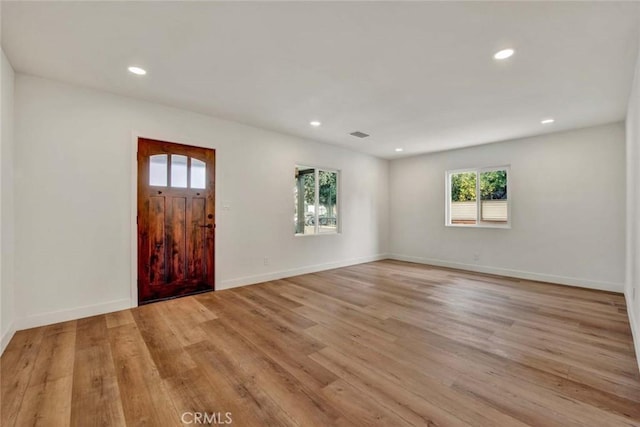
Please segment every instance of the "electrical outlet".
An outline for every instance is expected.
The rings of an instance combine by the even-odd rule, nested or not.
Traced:
[[[480,257],[481,256],[477,253],[474,253],[473,257],[474,261],[479,261]]]
[[[268,266],[269,264],[269,259],[268,257],[264,257],[264,260],[263,261],[265,266]]]

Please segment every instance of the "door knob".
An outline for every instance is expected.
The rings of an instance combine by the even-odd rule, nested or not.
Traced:
[[[204,225],[199,225],[199,227],[204,228],[209,228],[209,229],[213,228],[213,224],[208,224]]]

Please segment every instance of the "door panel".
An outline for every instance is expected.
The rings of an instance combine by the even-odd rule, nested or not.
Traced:
[[[152,285],[162,285],[165,281],[165,214],[165,201],[164,197],[150,197],[149,218],[149,266],[150,264],[149,280]]]
[[[191,202],[193,206],[189,212],[191,218],[188,222],[189,226],[188,253],[188,279],[193,280],[202,277],[205,263],[202,257],[202,249],[205,243],[200,225],[206,223],[205,214],[205,199],[201,198],[193,198]]]
[[[140,138],[138,142],[138,295],[140,304],[170,298],[213,290],[214,286],[215,192],[215,150]]]
[[[171,239],[171,265],[169,281],[180,281],[185,279],[185,270],[184,266],[186,257],[186,243],[185,239],[186,229],[186,221],[185,217],[186,211],[186,198],[174,197],[172,201],[171,217],[169,221],[170,225],[170,230],[169,234]]]

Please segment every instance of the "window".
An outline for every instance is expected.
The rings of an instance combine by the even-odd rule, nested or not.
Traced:
[[[338,171],[327,170],[304,166],[296,166],[294,182],[294,196],[295,204],[294,219],[295,235],[308,235],[338,233]]]
[[[149,185],[152,186],[180,188],[206,189],[206,163],[200,160],[182,155],[175,155],[159,154],[150,156],[149,169]],[[170,182],[167,181],[170,177]]]
[[[167,186],[167,171],[168,157],[165,153],[160,155],[154,155],[150,156],[150,174],[149,185],[154,186]]]
[[[206,189],[206,163],[192,157],[191,162],[191,166],[190,187],[196,189]]]
[[[509,166],[451,171],[446,172],[446,226],[497,227],[508,228],[510,224],[510,207],[507,189],[508,185]]]
[[[188,165],[187,167],[188,158],[187,156],[171,154],[171,187],[182,188],[187,188],[187,175]]]

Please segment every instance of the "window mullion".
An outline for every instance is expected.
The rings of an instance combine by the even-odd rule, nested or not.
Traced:
[[[451,215],[452,217],[451,208],[452,200],[451,181],[451,177],[452,173],[446,173],[445,186],[446,202],[445,206],[446,212],[446,225],[452,225]]]
[[[191,158],[189,155],[187,158],[187,173],[186,184],[186,188],[191,188]]]
[[[315,206],[314,213],[315,219],[314,224],[315,234],[319,234],[319,171],[318,169],[314,169],[315,183]]]
[[[477,217],[476,218],[476,226],[480,226],[481,210],[482,208],[480,190],[480,172],[481,171],[477,170],[475,171],[476,175],[476,202],[477,206],[476,213]]]

